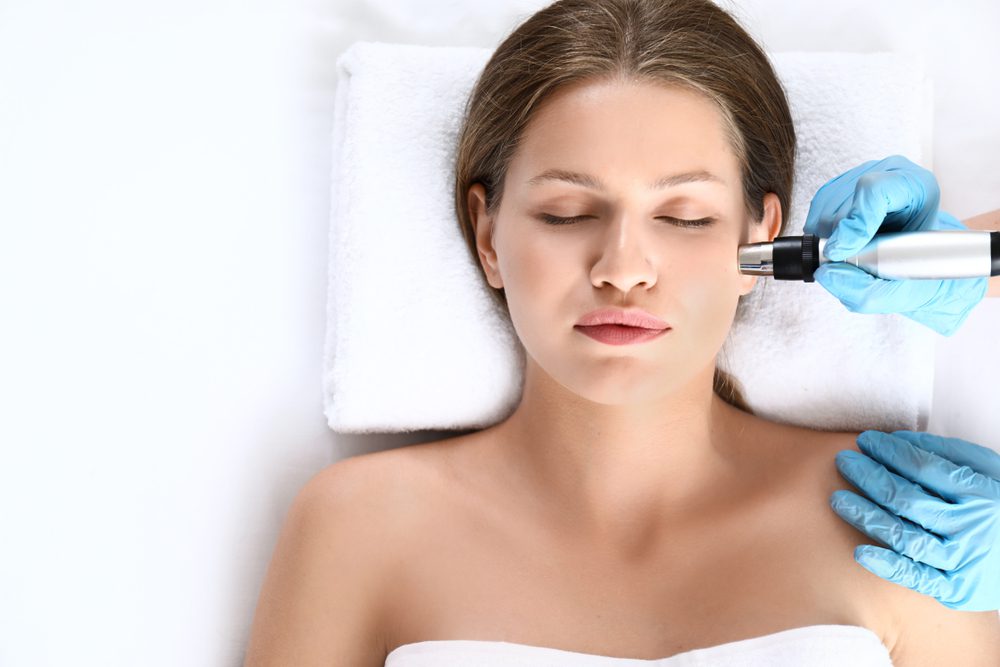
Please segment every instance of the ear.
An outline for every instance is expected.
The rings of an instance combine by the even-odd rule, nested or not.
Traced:
[[[495,288],[503,288],[503,283],[499,272],[497,257],[493,242],[494,230],[494,220],[486,214],[486,196],[485,187],[479,183],[475,183],[468,190],[468,209],[474,232],[478,256],[485,273],[488,283]]]
[[[763,216],[760,221],[748,220],[745,232],[742,236],[740,243],[743,244],[763,242],[772,242],[776,237],[781,227],[782,221],[782,210],[779,198],[775,193],[769,192],[763,196]],[[739,274],[741,287],[740,294],[744,295],[749,293],[754,287],[759,276]]]

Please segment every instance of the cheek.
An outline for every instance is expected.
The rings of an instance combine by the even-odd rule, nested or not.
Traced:
[[[570,284],[576,275],[572,262],[572,253],[568,252],[564,243],[557,245],[558,240],[546,239],[539,235],[532,238],[530,243],[513,243],[498,249],[499,270],[503,279],[509,314],[517,335],[529,349],[552,338],[552,319],[558,316],[573,317],[565,311],[567,304],[572,302],[572,288]]]
[[[570,280],[573,253],[564,240],[540,234],[532,236],[525,232],[521,238],[526,239],[530,238],[530,242],[522,242],[505,245],[502,249],[498,249],[499,267],[507,292],[515,291],[519,293],[528,290],[535,293],[555,284],[560,280]]]
[[[727,332],[732,323],[740,292],[739,274],[736,261],[736,245],[714,242],[700,247],[698,252],[692,252],[679,256],[674,263],[677,281],[672,280],[686,318],[696,327],[706,332],[715,329]]]
[[[735,289],[737,280],[739,276],[737,246],[735,239],[714,237],[697,240],[677,252],[670,254],[667,260],[673,268],[670,273],[678,272],[682,276],[686,276],[703,288],[721,290]]]

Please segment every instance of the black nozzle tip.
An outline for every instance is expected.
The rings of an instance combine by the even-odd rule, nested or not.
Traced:
[[[800,236],[778,237],[773,240],[773,256],[774,278],[784,280],[801,280],[805,282],[814,282],[813,274],[819,266],[819,237],[810,233]]]

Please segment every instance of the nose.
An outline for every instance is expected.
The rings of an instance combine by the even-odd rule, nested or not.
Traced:
[[[598,256],[590,272],[592,283],[596,288],[602,288],[605,283],[611,284],[625,294],[638,284],[644,284],[648,290],[656,284],[656,269],[647,256],[646,249],[651,245],[645,242],[644,229],[650,222],[639,216],[623,214],[619,215],[609,224],[599,240]]]

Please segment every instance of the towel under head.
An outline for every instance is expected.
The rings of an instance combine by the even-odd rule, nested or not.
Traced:
[[[505,418],[519,401],[524,366],[523,352],[510,321],[492,302],[459,230],[452,197],[455,147],[466,99],[492,51],[484,48],[442,47],[356,42],[339,57],[334,122],[328,311],[323,386],[326,418],[331,429],[345,433],[484,428]],[[717,363],[739,381],[748,405],[763,418],[825,430],[925,429],[933,390],[934,333],[900,315],[853,314],[819,284],[761,279],[742,302]],[[785,235],[801,234],[811,197],[825,181],[862,162],[898,153],[929,168],[930,98],[921,63],[900,54],[780,53],[769,55],[788,95],[798,139],[795,185]]]

